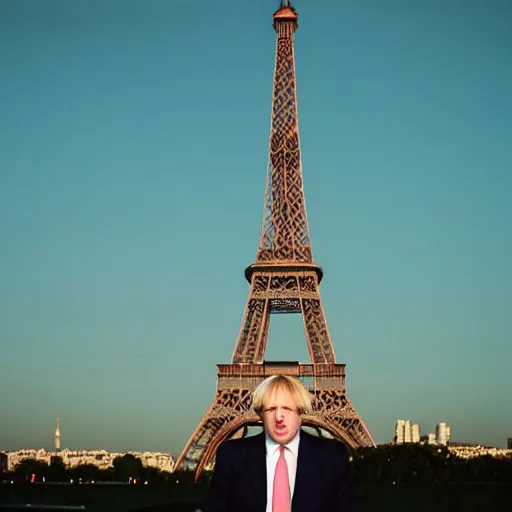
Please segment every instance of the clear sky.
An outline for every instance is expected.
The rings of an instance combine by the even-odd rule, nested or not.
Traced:
[[[270,20],[279,0],[44,0],[0,0],[0,359],[0,448],[52,447],[56,415],[61,417],[62,447],[169,451],[177,456],[211,402],[216,388],[216,363],[230,362],[249,290],[242,271],[256,256],[265,182],[275,37]],[[307,206],[315,260],[326,270],[321,292],[338,361],[347,364],[347,394],[379,443],[391,440],[397,417],[419,423],[423,433],[433,432],[437,421],[450,422],[454,439],[503,446],[512,434],[512,298],[512,142],[512,3],[508,0],[294,0],[302,20],[296,39],[300,130]],[[299,315],[272,317],[267,359],[309,360]]]

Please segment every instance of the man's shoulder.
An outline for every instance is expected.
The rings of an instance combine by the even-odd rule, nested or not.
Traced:
[[[243,438],[229,439],[223,442],[218,448],[217,453],[223,455],[228,456],[232,456],[235,454],[243,453],[247,451],[262,445],[262,434]]]
[[[301,439],[304,438],[311,448],[315,451],[319,453],[335,456],[347,456],[348,454],[347,446],[342,442],[336,439],[317,436],[301,430]]]

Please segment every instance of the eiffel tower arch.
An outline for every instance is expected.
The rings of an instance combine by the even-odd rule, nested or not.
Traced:
[[[323,277],[323,270],[313,260],[305,202],[299,138],[293,37],[298,27],[298,14],[287,0],[282,0],[280,8],[273,14],[273,25],[277,35],[274,74],[269,158],[260,238],[255,262],[245,270],[245,276],[250,285],[249,294],[240,330],[230,364],[218,364],[217,390],[213,401],[187,443],[176,463],[176,468],[196,471],[196,479],[205,467],[213,460],[218,447],[225,439],[246,435],[248,427],[261,425],[260,419],[251,406],[251,391],[267,376],[285,374],[309,381],[308,387],[313,396],[314,414],[303,417],[303,425],[328,433],[353,448],[360,446],[373,446],[374,442],[369,431],[347,396],[345,382],[345,365],[337,363],[320,295],[319,285]],[[301,314],[311,362],[303,364],[296,362],[268,362],[264,357],[268,338],[270,319],[273,314]]]

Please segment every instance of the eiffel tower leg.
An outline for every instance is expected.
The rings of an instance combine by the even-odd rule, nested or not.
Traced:
[[[248,299],[237,343],[236,343],[232,358],[233,363],[250,362],[248,363],[259,364],[263,363],[268,334],[270,311],[270,306],[268,290],[270,283],[270,275],[253,275]]]
[[[343,390],[339,389],[317,389],[311,391],[314,396],[314,404],[315,414],[304,418],[304,424],[310,426],[324,429],[336,438],[342,440],[352,448],[376,446],[369,431],[364,422],[355,409]]]
[[[323,364],[327,363],[334,364],[336,360],[333,345],[330,336],[325,315],[320,296],[318,286],[318,278],[315,272],[308,272],[299,278],[300,289],[301,293],[301,308],[308,347],[311,359],[313,363],[319,363]]]
[[[206,412],[202,420],[192,435],[175,465],[177,469],[190,470],[195,471],[196,480],[202,471],[212,460],[219,445],[242,428],[242,435],[246,435],[248,426],[259,424],[259,418],[254,411],[250,409],[250,401],[251,385],[247,385],[238,379],[234,379],[230,388],[219,387],[213,402]]]
[[[270,314],[287,313],[297,313],[302,314],[309,352],[313,363],[330,364],[335,364],[335,355],[333,345],[330,337],[318,287],[318,278],[315,271],[299,270],[285,272],[273,269],[266,271],[255,271],[251,281],[251,286],[242,324],[237,343],[232,358],[233,363],[255,363],[259,364],[263,363],[268,336]]]

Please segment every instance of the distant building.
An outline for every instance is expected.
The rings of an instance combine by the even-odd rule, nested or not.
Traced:
[[[447,435],[448,433],[448,428],[449,428],[446,423],[438,423],[436,427],[436,440],[437,444],[443,445],[447,445],[449,436]]]
[[[412,439],[412,428],[410,420],[405,420],[404,431],[404,443],[411,443]]]
[[[418,424],[411,424],[411,420],[405,420],[399,419],[396,420],[394,441],[396,444],[409,443],[420,443],[420,429]]]
[[[420,441],[420,431],[419,424],[413,424],[412,427],[412,443],[419,443]]]
[[[512,437],[509,437],[508,439],[507,446],[508,450],[512,450]]]
[[[484,446],[476,444],[468,444],[456,443],[449,445],[448,450],[459,458],[468,459],[484,456],[489,456],[496,458],[512,458],[512,450],[508,450]]]
[[[395,433],[394,442],[398,444],[402,444],[404,441],[404,433],[405,421],[400,419],[397,419],[395,429]]]
[[[61,447],[60,440],[60,419],[61,418],[57,417],[57,423],[55,433],[55,448],[57,452],[59,451]]]
[[[13,471],[15,467],[23,461],[29,459],[33,459],[45,462],[49,464],[52,457],[59,456],[67,468],[72,468],[81,465],[90,464],[102,469],[112,468],[114,459],[123,455],[130,454],[140,459],[144,467],[153,467],[171,473],[174,469],[175,462],[170,454],[158,452],[137,452],[117,453],[109,452],[105,450],[80,450],[76,451],[65,449],[58,452],[49,452],[43,449],[27,449],[10,452],[0,453],[0,461],[3,454],[7,459],[6,471]]]
[[[407,443],[417,443],[424,442],[430,444],[448,445],[451,437],[451,428],[449,424],[442,422],[437,424],[435,433],[433,433],[421,436],[419,424],[412,424],[410,420],[397,419],[395,429],[394,443],[398,444]]]

